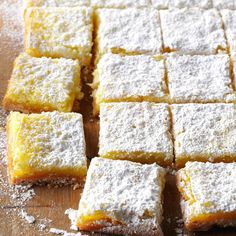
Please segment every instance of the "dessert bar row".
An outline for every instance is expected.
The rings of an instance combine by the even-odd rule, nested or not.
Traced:
[[[215,102],[228,103],[236,103],[236,82],[231,71],[232,69],[236,70],[236,60],[235,56],[232,68],[230,58],[227,54],[209,55],[197,55],[193,56],[189,55],[169,55],[164,59],[162,56],[156,57],[145,55],[130,55],[128,56],[108,53],[101,58],[94,73],[93,89],[94,105],[94,114],[99,114],[100,104],[110,102],[140,102],[144,101],[175,104],[176,103],[211,103]],[[81,99],[84,93],[81,92],[80,69],[79,61],[75,60],[61,58],[57,59],[32,57],[23,52],[15,61],[13,71],[3,103],[5,109],[26,112],[59,111],[68,112],[72,111],[75,100]]]
[[[165,170],[154,162],[169,163],[173,160],[173,150],[170,129],[170,116],[168,105],[151,103],[113,103],[102,105],[100,127],[100,155],[105,158],[93,158],[87,171],[87,160],[85,152],[85,142],[82,117],[79,113],[69,113],[49,112],[38,114],[24,114],[12,111],[7,119],[8,169],[11,184],[51,182],[82,182],[86,178],[84,189],[79,205],[79,209],[73,222],[80,230],[137,235],[161,235],[163,189],[165,184]],[[188,104],[186,105],[173,105],[171,109],[173,114],[173,126],[177,159],[177,164],[181,164],[185,161],[193,160],[204,161],[229,161],[234,163],[219,163],[187,162],[184,168],[177,171],[177,185],[182,196],[182,210],[186,227],[190,230],[205,230],[216,224],[222,226],[236,226],[236,201],[235,197],[236,177],[235,149],[236,111],[235,105],[229,104]],[[149,165],[136,163],[132,161],[155,164]],[[110,160],[119,158],[123,160]]]
[[[158,9],[174,8],[193,7],[210,8],[214,7],[220,9],[236,9],[236,0],[135,0],[137,1],[129,0],[118,0],[120,1],[114,0],[52,0],[24,0],[26,6],[29,7],[37,6],[42,7],[58,7],[65,6],[69,7],[84,6],[91,6],[97,8],[120,8],[135,7],[139,8],[144,7],[154,7]]]
[[[98,158],[94,158],[91,162],[88,172],[87,178],[80,202],[78,211],[72,223],[84,231],[95,231],[123,235],[156,236],[162,235],[161,226],[163,207],[163,191],[165,183],[165,173],[164,169],[155,164],[151,165],[141,165],[126,161],[117,161]],[[236,201],[235,197],[236,187],[236,163],[220,163],[214,164],[210,163],[188,162],[185,167],[177,172],[177,186],[182,196],[181,203],[182,211],[186,228],[191,231],[200,230],[208,230],[212,225],[227,226],[236,226]]]
[[[24,18],[25,20],[25,50],[29,55],[37,57],[61,57],[80,60],[81,65],[89,65],[91,60],[92,55],[91,51],[94,43],[94,55],[96,64],[103,54],[110,52],[125,54],[145,54],[156,55],[167,52],[176,52],[180,54],[203,55],[215,54],[221,51],[227,51],[229,47],[232,55],[234,53],[236,44],[236,37],[234,27],[236,23],[236,12],[232,10],[223,10],[219,11],[215,9],[206,10],[198,8],[161,10],[159,11],[151,8],[137,9],[133,8],[121,9],[102,9],[94,10],[88,7],[62,8],[48,8],[32,7],[25,10]]]
[[[218,162],[236,162],[236,105],[230,104],[193,104],[175,105],[169,106],[165,104],[158,104],[145,102],[141,103],[122,103],[112,103],[102,104],[100,122],[99,155],[105,158],[127,160],[146,164],[157,163],[163,166],[170,166],[175,162],[178,167],[184,166],[187,161]],[[8,118],[7,126],[9,171],[12,183],[18,183],[26,181],[32,177],[35,179],[36,172],[41,180],[46,170],[46,175],[62,170],[64,175],[76,177],[76,173],[80,176],[86,174],[86,159],[84,134],[82,116],[77,113],[69,113],[49,112],[38,114],[23,114],[16,112],[11,112]]]
[[[81,230],[129,235],[162,235],[161,226],[163,207],[163,191],[165,183],[165,170],[156,164],[144,165],[128,161],[112,160],[101,158],[93,158],[89,167],[83,192],[79,205],[79,209],[72,220],[73,224]],[[12,113],[8,119],[8,159],[9,171],[12,182],[17,183],[21,182],[50,181],[70,179],[82,180],[86,177],[87,167],[81,114],[52,112],[54,113],[47,113],[26,115],[18,113]],[[177,172],[177,185],[182,197],[182,210],[186,227],[190,230],[205,230],[213,225],[228,226],[236,226],[236,201],[235,197],[236,177],[236,163],[210,163],[188,162],[185,167]]]

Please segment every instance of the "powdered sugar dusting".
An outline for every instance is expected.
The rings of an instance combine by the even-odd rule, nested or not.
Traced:
[[[7,163],[6,154],[6,134],[5,130],[0,128],[0,163],[4,165],[8,164]]]
[[[8,112],[4,110],[0,107],[0,127],[5,127],[6,125],[6,119],[9,113]]]
[[[132,235],[136,234],[143,235],[162,235],[160,225],[162,218],[162,209],[161,198],[165,180],[165,170],[155,164],[151,165],[143,165],[136,163],[126,161],[114,160],[116,161],[103,158],[93,158],[91,162],[82,196],[79,205],[77,220],[79,224],[84,216],[92,215],[96,212],[101,212],[107,216],[115,222],[121,222],[121,225],[115,225],[102,221],[97,221],[103,226],[100,231],[104,233],[123,234],[128,234]],[[145,194],[143,194],[143,189],[145,189]]]
[[[4,208],[6,212],[6,214],[10,214],[14,212],[20,217],[28,223],[31,224],[35,222],[35,217],[30,215],[26,212],[24,208],[31,199],[35,196],[35,192],[31,185],[27,185],[23,186],[19,185],[15,186],[9,185],[6,172],[7,161],[6,142],[6,118],[8,113],[3,110],[0,107],[0,168],[0,194],[4,198],[9,199],[9,204],[13,207],[7,208],[9,207],[0,206],[0,209]]]
[[[23,45],[23,33],[22,29],[23,19],[22,14],[23,16],[23,10],[21,6],[23,4],[19,3],[22,1],[11,1],[11,4],[10,2],[5,0],[6,1],[1,1],[0,6],[0,23],[1,21],[0,30],[0,35],[1,39],[3,38],[7,38],[10,40],[14,41],[14,43],[18,43],[22,45]],[[10,17],[13,16],[15,17]]]
[[[1,0],[0,3],[0,41],[1,39],[0,48],[0,60],[1,82],[9,79],[12,71],[12,65],[15,58],[23,49],[23,28],[22,5],[21,1],[17,0]],[[7,83],[0,84],[1,89],[0,93],[2,96],[5,91]]]
[[[67,214],[71,222],[71,226],[70,229],[75,230],[79,229],[78,228],[76,225],[76,223],[78,211],[70,208],[71,209],[67,209],[65,212],[66,216]]]
[[[26,220],[26,222],[30,223],[28,224],[33,224],[35,222],[35,218],[33,216],[29,215],[28,214],[25,210],[21,210],[21,214],[22,218]]]
[[[70,236],[89,236],[85,234],[83,234],[79,233],[81,232],[75,233],[70,233],[64,230],[55,228],[50,228],[50,231],[49,232],[57,235]]]

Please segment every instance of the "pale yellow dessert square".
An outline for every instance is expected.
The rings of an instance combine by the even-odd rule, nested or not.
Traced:
[[[171,103],[201,103],[224,102],[236,102],[236,93],[233,89],[233,83],[230,72],[230,57],[226,54],[220,54],[216,55],[205,55],[207,56],[200,55],[190,56],[192,55],[174,56],[167,57],[166,64],[168,78],[168,82],[169,94]]]
[[[229,226],[236,226],[236,163],[214,163],[188,162],[185,167],[177,172],[177,185],[182,197],[181,203],[185,226],[186,226],[188,230],[197,231],[207,230],[216,225],[224,227]]]
[[[167,10],[160,10],[160,17],[162,28],[163,39],[164,49],[165,52],[176,52],[180,54],[202,55],[215,54],[219,51],[226,50],[227,46],[225,37],[221,18],[219,12],[215,9],[211,9],[207,10],[199,8],[188,8],[178,9],[175,8]]]
[[[130,101],[137,102],[147,101],[154,102],[167,102],[167,86],[165,80],[165,71],[164,60],[160,58],[156,59],[150,56],[142,55],[128,56],[108,53],[103,56],[97,65],[97,67],[94,73],[94,81],[93,85],[94,89],[94,112],[99,114],[99,107],[101,103],[106,102],[132,102]]]
[[[99,151],[99,155],[105,158],[127,160],[148,164],[151,163],[157,163],[164,166],[171,165],[173,160],[173,148],[170,130],[170,116],[167,104],[161,104],[146,102],[119,102],[115,103],[102,103],[100,106],[100,128]]]
[[[123,235],[134,235],[145,236],[162,235],[160,224],[162,220],[162,204],[163,200],[162,198],[165,181],[165,173],[164,169],[155,164],[149,165],[143,165],[127,161],[111,160],[100,158],[94,158],[91,162],[88,172],[85,185],[79,205],[76,223],[80,230],[93,231]]]
[[[9,116],[7,122],[7,139],[8,151],[7,155],[8,161],[8,169],[11,183],[15,184],[22,183],[43,181],[75,179],[81,180],[86,176],[87,168],[87,163],[85,151],[85,139],[84,135],[82,115],[78,113],[70,113],[50,112],[38,114],[30,114],[30,115],[13,112]]]
[[[99,8],[127,8],[134,7],[138,8],[145,7],[150,7],[151,5],[151,4],[150,0],[115,0],[91,0],[90,3],[92,7]]]
[[[66,112],[71,112],[75,99],[81,99],[82,97],[80,82],[80,67],[79,62],[74,60],[61,58],[59,59],[53,59],[44,57],[40,58],[32,57],[23,52],[15,61],[12,75],[9,82],[7,91],[3,101],[4,108],[8,110],[17,110],[25,112],[32,112],[51,111],[56,110]]]
[[[218,162],[232,162],[236,161],[236,104],[230,104],[217,103],[213,104],[183,104],[171,105],[172,116],[175,153],[175,162],[178,167],[184,166],[187,161]]]
[[[125,9],[99,9],[95,11],[96,27],[97,27],[95,45],[96,43],[96,62],[104,54],[108,52],[118,53],[125,54],[148,54],[155,55],[160,54],[162,48],[161,31],[160,25],[159,14],[157,10],[150,8],[140,9],[130,8]]]
[[[92,33],[93,29],[92,18],[93,13],[91,9],[86,7],[82,7],[66,8],[68,7],[48,8],[33,7],[27,9],[25,13],[25,49],[28,54],[38,57],[44,56],[49,57],[61,57],[80,60],[81,65],[89,65],[91,59],[92,41]]]
[[[89,6],[90,2],[90,0],[24,0],[24,5],[27,7],[70,7],[85,6]]]

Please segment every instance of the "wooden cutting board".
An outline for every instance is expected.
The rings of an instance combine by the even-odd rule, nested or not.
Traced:
[[[66,209],[71,208],[76,209],[79,201],[82,189],[78,189],[74,190],[70,187],[57,188],[39,187],[33,188],[36,194],[32,200],[26,202],[26,206],[23,206],[17,201],[12,200],[11,193],[8,192],[8,186],[3,186],[2,182],[6,184],[7,178],[6,164],[0,162],[0,196],[0,236],[15,236],[22,235],[26,236],[49,235],[53,235],[48,231],[52,228],[57,228],[69,231],[70,222],[64,213]],[[15,58],[23,49],[23,43],[22,22],[20,8],[22,4],[20,0],[7,0],[9,1],[0,0],[0,101],[6,90],[7,84],[11,74],[13,62]],[[175,185],[175,175],[168,174],[164,197],[164,219],[162,227],[165,235],[169,236],[176,235],[208,235],[214,235],[231,236],[236,235],[236,229],[215,229],[209,232],[205,232],[194,234],[190,234],[183,229],[181,221],[181,215],[179,201],[179,195]],[[81,105],[80,111],[83,115],[87,147],[87,156],[91,158],[97,155],[98,151],[99,120],[92,118],[92,101],[90,88],[84,83],[84,87],[85,97]],[[33,215],[36,220],[34,224],[29,224],[21,215],[21,209],[29,215]],[[46,227],[44,230],[40,230],[40,223],[43,221]]]

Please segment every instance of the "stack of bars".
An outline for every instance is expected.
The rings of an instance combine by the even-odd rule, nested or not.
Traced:
[[[25,0],[24,20],[25,24],[25,51],[16,59],[13,71],[3,103],[4,108],[11,111],[7,124],[8,150],[8,168],[11,184],[34,183],[57,181],[66,183],[75,182],[82,182],[86,179],[75,223],[80,230],[129,235],[162,235],[161,225],[163,208],[163,191],[165,184],[165,167],[178,168],[177,177],[177,186],[182,197],[181,204],[185,225],[188,230],[208,230],[212,225],[227,226],[236,226],[236,78],[236,0],[230,0],[52,0]],[[93,158],[87,172],[87,162],[82,114],[72,112],[74,103],[83,98],[81,74],[81,68],[93,69],[93,112],[95,116],[100,115],[99,157]]]

